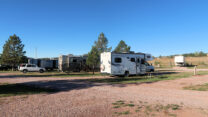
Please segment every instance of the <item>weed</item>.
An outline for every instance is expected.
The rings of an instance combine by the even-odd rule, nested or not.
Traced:
[[[125,115],[130,114],[130,111],[126,111],[122,113]]]
[[[172,110],[179,110],[180,108],[180,106],[176,104],[172,104],[171,106]]]
[[[136,106],[133,104],[127,104],[126,106],[132,107]]]
[[[112,108],[120,108],[120,106],[115,106]]]

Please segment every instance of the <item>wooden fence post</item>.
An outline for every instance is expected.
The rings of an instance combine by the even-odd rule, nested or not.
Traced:
[[[194,70],[194,75],[198,74],[197,73],[196,74],[197,70],[195,65]]]

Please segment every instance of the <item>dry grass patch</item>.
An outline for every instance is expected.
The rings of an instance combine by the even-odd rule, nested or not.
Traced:
[[[156,116],[161,115],[161,114],[165,116],[176,117],[177,115],[175,114],[177,110],[181,110],[183,106],[182,107],[182,103],[181,105],[175,104],[169,104],[165,105],[159,104],[148,104],[148,102],[145,102],[139,101],[139,104],[135,104],[132,102],[126,102],[121,100],[119,101],[114,102],[116,103],[112,103],[115,110],[114,114],[118,116],[123,115],[131,114],[135,114],[135,113],[141,116]]]
[[[191,86],[193,85],[189,86],[183,88],[186,90],[190,90],[203,91],[208,91],[208,83],[201,85],[197,85]]]

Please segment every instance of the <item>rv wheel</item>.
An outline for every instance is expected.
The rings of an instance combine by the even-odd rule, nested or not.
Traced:
[[[129,73],[130,72],[126,71],[124,76],[127,77],[129,77]]]

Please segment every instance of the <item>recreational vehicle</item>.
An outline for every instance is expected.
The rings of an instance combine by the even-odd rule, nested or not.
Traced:
[[[176,66],[182,66],[180,67],[185,66],[185,57],[183,56],[175,56],[174,61]]]
[[[103,52],[105,53],[101,53],[101,63],[100,65],[101,73],[106,73],[112,75],[123,75],[127,76],[132,75],[136,75],[145,74],[146,72],[146,67],[145,62],[153,60],[153,58],[150,54],[140,53],[119,53],[107,52]]]
[[[83,66],[83,60],[87,61],[85,60],[87,59],[85,59],[81,56],[75,56],[71,54],[67,55],[61,55],[59,58],[59,70],[63,72],[67,71],[80,72],[82,70]]]
[[[38,59],[29,58],[28,60],[28,64],[34,64],[38,66],[39,67],[45,68],[45,69],[49,70],[50,69],[51,70],[59,68],[58,67],[58,59],[57,58],[45,59],[44,58],[40,59],[42,58]]]

